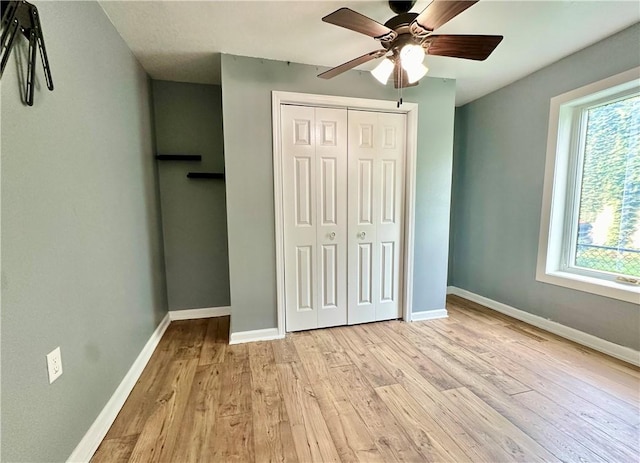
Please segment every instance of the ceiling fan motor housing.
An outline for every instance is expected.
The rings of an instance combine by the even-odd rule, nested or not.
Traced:
[[[405,45],[409,44],[420,45],[422,42],[422,38],[415,37],[410,30],[410,26],[418,15],[417,13],[402,13],[392,18],[385,23],[385,26],[395,31],[397,35],[393,40],[385,41],[381,41],[382,46],[386,49],[394,53],[394,58]]]
[[[419,14],[415,13],[402,13],[389,19],[384,25],[389,28],[396,31],[399,35],[403,33],[408,32],[411,24]]]
[[[416,2],[415,0],[411,1],[397,1],[391,0],[388,2],[392,11],[397,14],[400,14],[409,12]]]

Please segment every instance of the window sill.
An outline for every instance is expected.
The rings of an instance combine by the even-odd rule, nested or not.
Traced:
[[[560,271],[550,271],[542,273],[538,273],[535,278],[538,281],[585,292],[640,305],[640,287],[628,284],[621,283]]]

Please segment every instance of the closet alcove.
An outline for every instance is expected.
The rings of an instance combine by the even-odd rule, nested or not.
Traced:
[[[171,311],[186,309],[225,307],[230,306],[227,231],[227,219],[224,174],[224,157],[222,119],[222,95],[220,86],[152,80],[157,167],[159,174],[159,182],[168,304]]]

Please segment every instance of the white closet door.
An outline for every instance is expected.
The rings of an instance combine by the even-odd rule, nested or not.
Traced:
[[[347,111],[342,109],[315,108],[317,175],[317,232],[318,254],[317,264],[318,286],[318,328],[345,325],[347,321],[347,208],[346,200],[347,186]]]
[[[317,306],[316,271],[317,254],[315,221],[316,217],[315,189],[316,177],[314,115],[314,108],[294,106],[282,106],[282,146],[283,168],[285,259],[285,282],[287,318],[286,323],[287,330],[297,330],[317,328]]]
[[[349,110],[348,209],[348,323],[353,324],[401,317],[400,288],[401,277],[403,187],[406,131],[405,127],[406,115]]]
[[[345,110],[283,105],[281,110],[284,210],[286,331],[293,331],[346,324],[346,301],[346,189],[347,133],[346,127],[347,114]]]
[[[403,241],[403,224],[406,130],[406,114],[379,113],[377,138],[380,147],[378,153],[380,187],[377,193],[376,198],[379,211],[377,226],[377,239],[379,266],[380,272],[377,276],[379,289],[376,310],[376,320],[388,320],[402,317],[401,299]]]
[[[375,320],[375,295],[379,289],[376,285],[377,279],[373,276],[378,274],[376,252],[376,228],[378,208],[375,207],[375,193],[379,188],[375,171],[377,162],[375,131],[377,127],[377,113],[349,111],[348,188],[348,324],[356,324]]]

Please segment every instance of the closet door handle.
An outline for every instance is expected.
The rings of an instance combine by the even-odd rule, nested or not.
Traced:
[[[335,232],[331,232],[329,235],[329,238],[330,240],[334,240],[336,236],[336,233]]]
[[[361,239],[365,239],[366,235],[367,234],[363,231],[364,232],[360,232],[358,235],[359,238]]]

